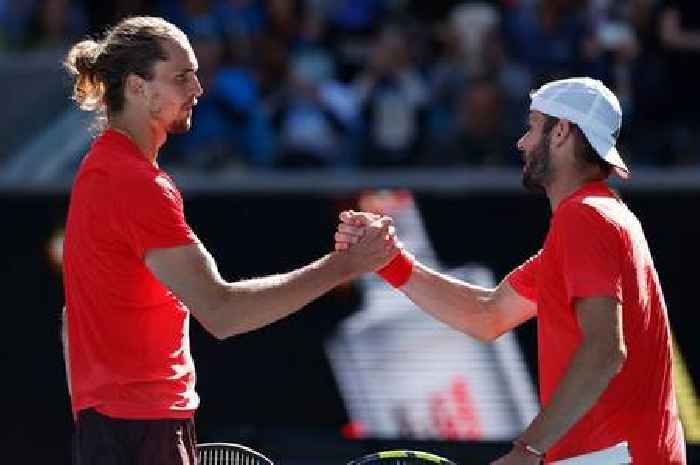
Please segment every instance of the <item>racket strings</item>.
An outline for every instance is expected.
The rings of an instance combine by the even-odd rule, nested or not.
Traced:
[[[239,450],[232,448],[220,447],[222,448],[208,448],[200,450],[197,465],[273,465],[270,461],[255,455],[253,455],[249,452],[244,450]]]

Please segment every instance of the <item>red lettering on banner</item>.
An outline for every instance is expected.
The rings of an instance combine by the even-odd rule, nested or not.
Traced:
[[[455,376],[447,389],[433,393],[429,399],[430,416],[436,433],[440,438],[449,440],[462,439],[481,439],[483,435],[478,415],[471,397],[468,385],[461,376]]]

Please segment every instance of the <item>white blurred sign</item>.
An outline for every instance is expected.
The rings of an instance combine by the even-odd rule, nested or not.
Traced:
[[[404,296],[374,276],[369,276],[362,281],[365,290],[364,307],[341,324],[338,331],[326,344],[328,354],[351,420],[360,426],[365,436],[382,438],[502,440],[511,438],[520,433],[538,411],[538,405],[533,384],[527,371],[521,351],[513,335],[508,333],[492,343],[483,343],[450,328],[421,311]],[[392,212],[400,239],[421,262],[440,270],[415,207],[411,204],[398,213]],[[454,270],[442,270],[453,276],[484,286],[496,285],[492,272],[483,266],[470,265]]]

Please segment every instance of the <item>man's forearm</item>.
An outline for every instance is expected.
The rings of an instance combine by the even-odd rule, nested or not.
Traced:
[[[546,451],[560,439],[565,433],[589,411],[605,390],[614,376],[618,373],[624,362],[624,355],[613,355],[608,351],[602,351],[594,345],[583,344],[576,352],[565,375],[553,395],[548,404],[536,417],[520,437],[523,441],[541,451]]]
[[[490,340],[493,332],[493,313],[489,312],[486,303],[493,291],[488,289],[462,282],[454,278],[439,273],[417,262],[410,278],[400,289],[408,298],[424,311],[453,328],[468,334],[481,340]]]
[[[220,305],[211,312],[211,327],[216,329],[215,334],[219,339],[257,329],[287,316],[293,313],[338,285],[354,277],[343,261],[338,259],[338,253],[331,253],[306,266],[287,273],[230,283],[224,286]]]

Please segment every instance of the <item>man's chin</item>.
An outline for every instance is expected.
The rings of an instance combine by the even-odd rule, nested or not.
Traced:
[[[524,171],[521,178],[521,182],[525,189],[531,192],[537,193],[541,193],[546,192],[544,188],[543,183],[536,179],[530,172]]]
[[[191,121],[190,117],[185,119],[176,121],[168,128],[168,134],[183,134],[188,132],[191,128]]]

